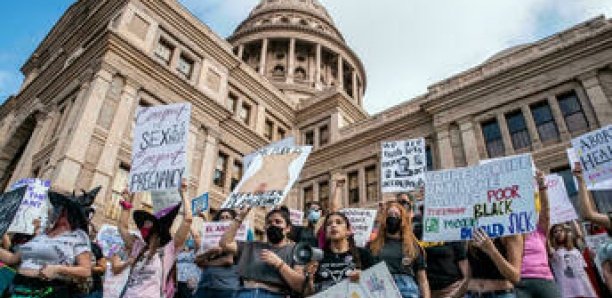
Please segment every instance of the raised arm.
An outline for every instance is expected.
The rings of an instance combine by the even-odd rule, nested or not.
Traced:
[[[331,213],[339,211],[342,207],[343,196],[343,192],[345,181],[344,179],[339,179],[335,181],[335,185],[333,193],[332,199],[329,204],[328,209],[328,214]]]
[[[195,251],[197,252],[200,250],[202,243],[202,238],[200,232],[196,226],[192,225],[190,231],[190,233],[193,238],[195,247]]]
[[[183,179],[180,190],[180,194],[182,199],[183,205],[183,219],[181,223],[174,236],[174,243],[177,250],[182,248],[190,233],[193,219],[191,203],[187,194],[187,183],[186,179]]]
[[[236,234],[242,223],[245,217],[247,216],[251,209],[251,207],[242,208],[237,216],[232,222],[228,230],[224,234],[220,240],[219,245],[224,252],[236,255],[238,251],[238,246],[235,240]]]
[[[504,277],[515,285],[520,281],[521,265],[522,265],[523,243],[523,235],[513,235],[502,239],[503,244],[506,246],[506,250],[508,253],[508,260],[503,256],[495,246],[493,242],[483,230],[479,229],[474,232],[475,245],[484,251],[488,255]]]
[[[538,171],[536,177],[538,187],[540,202],[541,207],[539,216],[538,227],[539,228],[544,231],[547,236],[550,229],[550,208],[546,182],[544,174],[540,171]]]
[[[573,173],[578,183],[579,191],[579,197],[581,213],[584,218],[594,223],[604,227],[609,230],[612,229],[612,224],[609,217],[605,215],[598,212],[591,197],[584,180],[581,165],[578,161],[575,165]]]
[[[134,194],[130,193],[126,188],[122,193],[123,202],[121,202],[121,207],[122,209],[118,224],[118,230],[121,237],[125,245],[126,251],[130,252],[133,246],[133,242],[134,240],[132,236],[129,232],[129,222],[130,212],[133,202],[134,198]]]

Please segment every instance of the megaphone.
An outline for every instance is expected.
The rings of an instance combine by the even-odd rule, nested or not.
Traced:
[[[293,259],[296,263],[300,265],[304,265],[312,261],[316,261],[318,262],[322,260],[324,255],[323,250],[312,246],[306,242],[301,242],[296,244],[293,250]]]

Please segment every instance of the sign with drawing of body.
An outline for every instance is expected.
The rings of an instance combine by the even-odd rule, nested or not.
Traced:
[[[362,271],[358,283],[349,282],[347,279],[345,279],[329,289],[310,297],[313,298],[398,298],[402,298],[402,297],[395,283],[393,276],[384,262],[380,262],[366,270]]]
[[[132,165],[129,178],[129,187],[131,192],[157,191],[168,190],[176,190],[180,187],[182,178],[187,176],[186,170],[187,142],[189,133],[191,110],[191,105],[187,103],[148,107],[138,107],[135,118],[132,153]]]
[[[550,224],[553,225],[568,222],[579,218],[570,200],[562,177],[559,175],[546,175],[547,192],[549,201],[550,217]]]
[[[16,233],[33,234],[34,232],[34,228],[33,221],[37,219],[40,220],[40,224],[43,229],[46,227],[49,207],[48,192],[51,184],[50,181],[33,178],[19,179],[19,181],[10,187],[14,190],[22,187],[26,187],[26,191],[16,216],[8,230],[8,232]]]
[[[280,205],[299,176],[302,169],[311,151],[311,146],[297,146],[293,147],[278,147],[262,150],[256,155],[239,183],[221,207],[224,208],[239,208],[243,206],[250,206],[254,207],[263,206],[267,207]]]
[[[345,214],[349,221],[354,234],[354,238],[356,245],[360,247],[364,247],[370,239],[374,224],[376,218],[377,210],[364,209],[356,208],[347,208],[340,211]]]
[[[534,191],[534,182],[531,155],[525,154],[492,161],[478,166],[430,172],[426,172],[426,184],[424,218],[424,241],[432,242],[441,241],[463,241],[472,239],[473,229],[477,227],[486,231],[492,238],[496,238],[509,235],[530,233],[535,230],[537,215],[535,210]]]
[[[612,180],[612,124],[605,127],[580,136],[572,140],[572,146],[576,153],[578,161],[581,163],[584,174],[584,178],[587,185],[593,185],[607,181]]]
[[[398,141],[382,142],[381,163],[381,188],[383,193],[392,192],[404,192],[414,190],[423,186],[427,164],[425,150],[425,139],[415,139]]]

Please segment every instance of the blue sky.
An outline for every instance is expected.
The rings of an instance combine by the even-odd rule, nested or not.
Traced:
[[[531,42],[550,35],[593,17],[604,14],[612,18],[612,0],[606,0],[424,0],[388,0],[366,1],[344,0],[319,0],[326,6],[348,43],[361,58],[366,68],[368,83],[364,104],[367,111],[376,113],[426,92],[427,86],[481,63],[489,57],[502,50],[521,43]],[[0,35],[0,103],[4,102],[8,95],[16,93],[23,79],[19,69],[57,21],[74,0],[3,0],[3,8],[0,14],[0,27],[4,31]],[[222,37],[228,36],[259,0],[178,0]]]

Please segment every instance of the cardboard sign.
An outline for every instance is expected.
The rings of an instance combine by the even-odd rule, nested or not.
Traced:
[[[535,230],[537,222],[537,214],[535,210],[533,173],[531,155],[525,154],[497,160],[478,166],[430,172],[426,172],[426,185],[423,235],[423,240],[428,242],[449,241],[463,241],[472,239],[472,234],[475,227],[481,228],[493,238],[511,235],[529,233]]]
[[[209,197],[208,193],[206,193],[192,200],[192,212],[193,216],[197,216],[201,213],[207,211],[209,206]]]
[[[572,140],[572,145],[576,152],[578,159],[582,166],[585,181],[587,185],[594,185],[605,181],[612,180],[612,124],[605,127],[580,136]]]
[[[130,191],[134,193],[147,191],[178,190],[181,184],[182,178],[186,176],[187,142],[189,133],[191,110],[191,105],[187,103],[149,107],[139,107],[136,111],[132,153],[132,165],[129,178]]]
[[[28,178],[20,180],[11,187],[12,190],[22,187],[26,187],[27,189],[18,212],[11,225],[8,230],[8,232],[15,233],[34,234],[34,229],[33,222],[36,218],[40,220],[41,228],[44,229],[47,225],[47,220],[50,204],[48,197],[48,192],[51,184],[50,181],[32,178]]]
[[[204,222],[202,230],[202,238],[201,251],[205,252],[210,249],[219,246],[219,242],[223,235],[229,228],[233,221],[227,221],[225,222]],[[235,238],[236,241],[246,241],[247,239],[248,226],[243,223],[237,232]]]
[[[312,147],[308,146],[298,146],[296,147],[280,147],[262,150],[256,155],[251,164],[247,169],[241,181],[223,204],[221,208],[228,208],[233,209],[245,206],[258,207],[263,206],[268,207],[280,205],[299,176],[302,169],[311,151]],[[262,187],[265,191],[261,192]]]
[[[295,146],[295,138],[291,136],[286,138],[270,144],[264,147],[263,147],[256,151],[244,156],[243,159],[244,168],[248,168],[256,156],[262,153],[263,151],[281,147],[291,147]]]
[[[304,216],[304,212],[299,210],[291,209],[290,210],[290,218],[292,225],[297,226],[302,226],[303,224]]]
[[[360,247],[364,247],[369,240],[373,229],[375,220],[376,218],[377,210],[364,209],[354,208],[347,208],[340,211],[345,214],[349,220],[352,229],[354,233],[354,237],[356,245]]]
[[[7,231],[16,217],[20,208],[23,199],[27,191],[27,187],[24,186],[15,190],[0,195],[0,218],[3,220],[0,220],[0,236],[3,236]]]
[[[592,191],[607,190],[612,190],[612,180],[605,180],[607,181],[597,182],[593,184],[587,183],[586,182],[587,189]],[[576,161],[577,162],[579,162],[579,159],[575,149],[573,148],[568,148],[567,150],[568,160],[569,160],[571,169],[574,170]],[[579,187],[576,179],[574,177],[574,183],[578,191]]]
[[[568,196],[563,179],[560,175],[553,175],[555,174],[546,176],[547,192],[549,201],[550,217],[550,221],[551,225],[568,222],[579,218]]]
[[[424,186],[425,171],[427,167],[425,143],[424,138],[407,140],[387,142],[382,142],[381,163],[381,188],[383,193],[394,192],[404,192],[411,191]]]
[[[350,282],[346,279],[325,291],[310,297],[315,298],[354,298],[402,298],[402,297],[388,268],[384,262],[381,262],[376,265],[368,269],[361,272],[359,283],[354,283]]]
[[[151,198],[154,212],[157,212],[171,206],[174,206],[182,202],[182,199],[178,190],[176,189],[170,189],[172,190],[154,191],[151,192]]]

